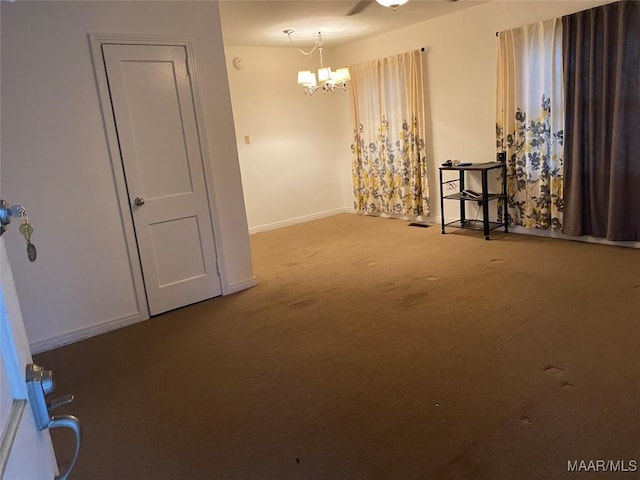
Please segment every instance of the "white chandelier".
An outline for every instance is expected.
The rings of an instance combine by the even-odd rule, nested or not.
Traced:
[[[320,67],[317,71],[317,80],[316,73],[309,70],[303,71],[298,71],[297,83],[302,85],[304,93],[311,95],[320,89],[324,92],[335,92],[336,88],[341,88],[346,92],[346,83],[351,79],[348,67],[337,68],[334,72],[330,67],[325,67],[323,63],[323,40],[321,32],[318,32],[318,36],[314,46],[311,50],[307,52],[296,47],[291,38],[291,34],[294,30],[288,29],[283,31],[288,37],[293,47],[305,56],[311,56],[317,49],[319,53]]]
[[[398,8],[396,7],[403,5],[409,1],[407,0],[376,0],[377,3],[381,5],[387,7],[391,7],[394,11]]]

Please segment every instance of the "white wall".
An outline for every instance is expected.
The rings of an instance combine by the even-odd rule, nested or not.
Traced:
[[[352,201],[345,182],[349,178],[349,142],[347,96],[345,92],[327,93],[317,92],[312,96],[304,95],[297,83],[297,70],[318,68],[318,54],[309,59],[291,48],[257,48],[228,46],[225,48],[249,227],[251,233],[351,209]],[[234,68],[233,61],[237,58],[242,59],[243,69]],[[326,51],[325,58],[327,63],[335,67],[331,62],[331,51]],[[244,136],[249,136],[250,144],[245,144]]]
[[[486,162],[495,160],[495,120],[497,32],[571,13],[609,2],[601,0],[539,1],[533,0],[499,0],[463,10],[392,32],[349,44],[336,50],[335,54],[338,63],[352,64],[424,47],[427,76],[427,113],[431,118],[432,130],[428,136],[432,149],[431,167],[429,175],[431,190],[431,222],[440,222],[439,188],[437,177],[437,167],[448,158],[472,162]],[[447,216],[456,217],[455,213],[445,206]],[[450,205],[454,210],[458,205]]]
[[[218,249],[222,256],[223,282],[228,290],[250,285],[254,281],[233,122],[219,21],[217,2],[162,1],[158,2],[66,1],[1,3],[2,13],[2,194],[9,202],[25,204],[35,229],[33,239],[39,250],[39,259],[33,264],[26,262],[25,243],[15,228],[5,235],[30,344],[38,350],[140,320],[127,253],[89,46],[88,33],[113,33],[165,35],[191,38],[197,67],[205,130],[213,179],[213,193],[217,203]]]
[[[351,210],[353,205],[351,180],[350,147],[352,139],[348,95],[336,94],[332,97],[320,94],[307,98],[301,94],[295,84],[297,69],[314,69],[317,55],[310,61],[291,48],[253,48],[225,46],[249,226],[252,232],[322,216],[328,212]],[[440,222],[439,188],[436,167],[449,158],[478,162],[495,160],[495,109],[497,32],[607,3],[612,0],[577,0],[559,1],[537,0],[498,0],[327,51],[326,63],[337,66],[350,65],[424,47],[427,79],[427,111],[431,124],[428,135],[429,179],[431,190],[431,222]],[[233,69],[232,62],[235,57],[243,58],[245,66],[243,70]],[[250,135],[251,145],[244,145],[244,135]]]

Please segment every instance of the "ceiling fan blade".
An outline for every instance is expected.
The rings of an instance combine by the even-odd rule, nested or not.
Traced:
[[[356,4],[346,15],[346,16],[350,16],[355,15],[360,13],[365,9],[372,3],[374,3],[374,0],[361,0],[356,3]]]

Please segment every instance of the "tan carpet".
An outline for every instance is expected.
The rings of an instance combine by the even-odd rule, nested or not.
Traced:
[[[640,250],[493,232],[491,241],[485,241],[480,232],[454,232],[442,236],[438,227],[411,227],[404,221],[349,215],[341,215],[252,236],[252,245],[258,286],[235,295],[217,298],[166,314],[139,324],[36,356],[36,361],[57,374],[57,394],[75,393],[76,401],[64,411],[79,415],[86,435],[74,479],[100,480],[131,479],[302,479],[493,479],[638,478],[640,473],[602,474],[568,472],[568,461],[600,459],[640,463]],[[53,431],[60,464],[68,458],[70,443],[64,432]]]

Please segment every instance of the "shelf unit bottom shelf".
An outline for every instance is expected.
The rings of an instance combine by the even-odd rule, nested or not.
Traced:
[[[469,229],[473,230],[484,231],[484,224],[482,220],[466,220],[463,222],[460,220],[456,220],[451,222],[444,224],[444,227],[451,227],[461,229]],[[490,231],[505,226],[505,222],[492,222],[488,222]]]

